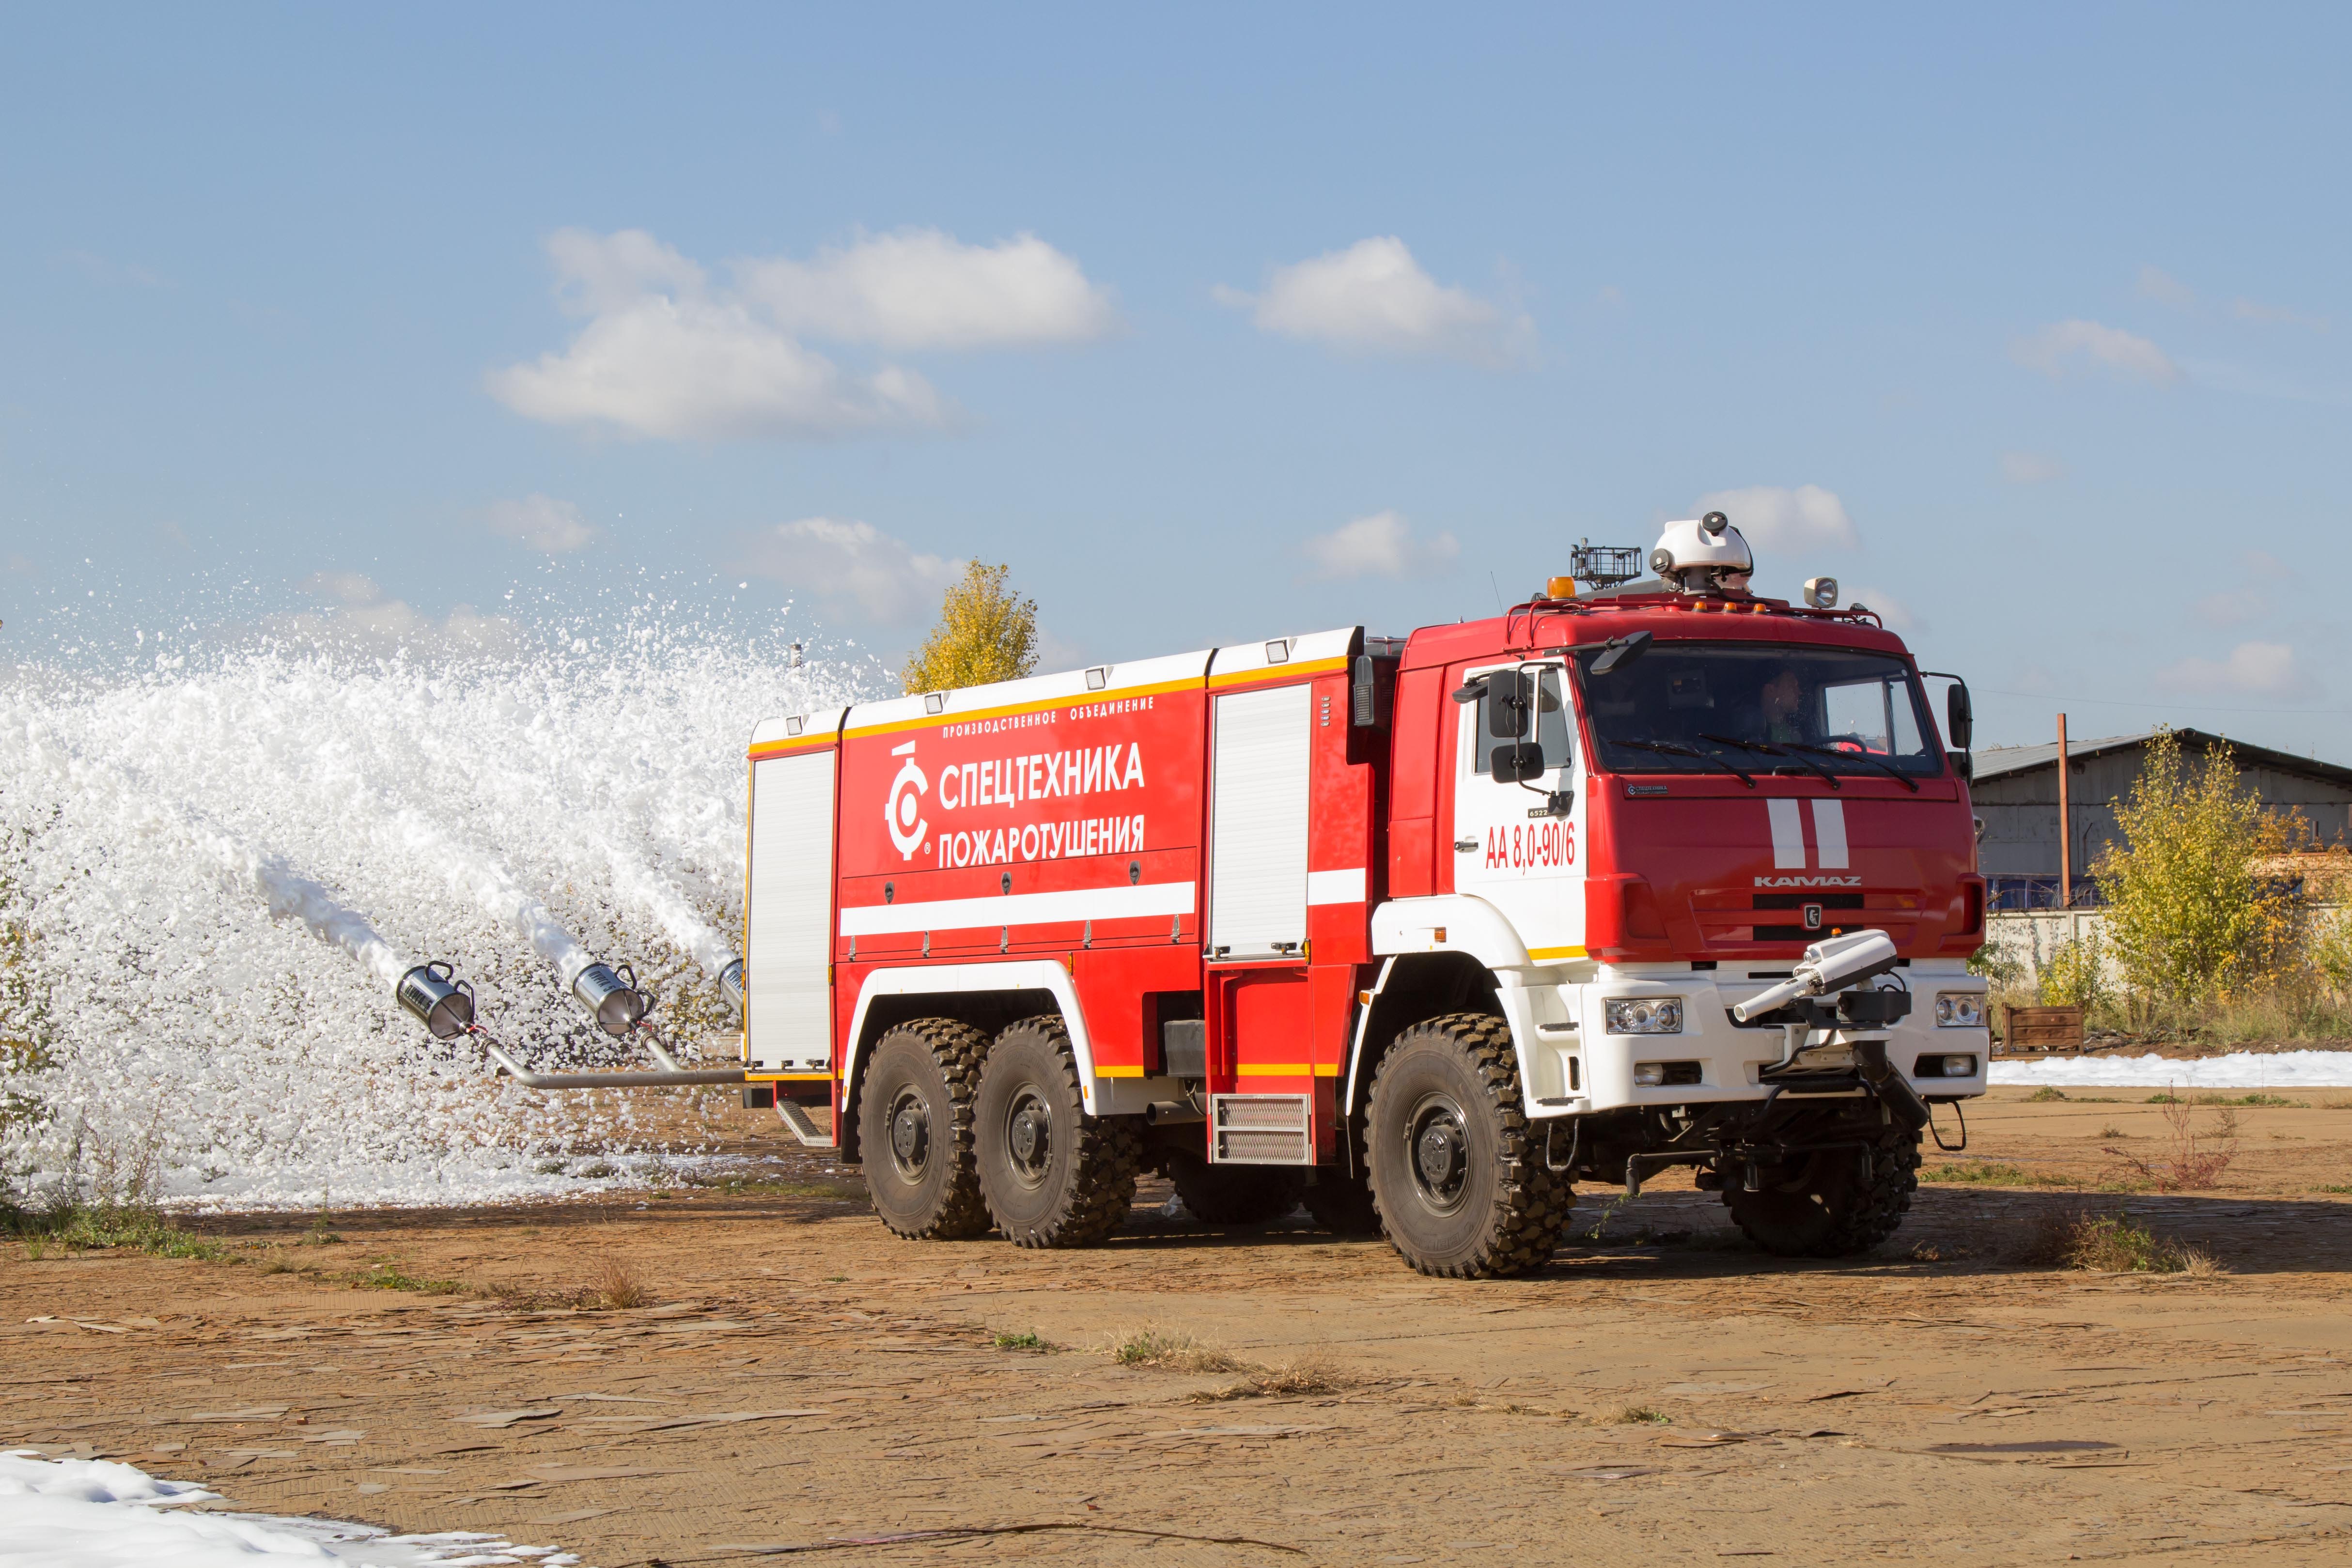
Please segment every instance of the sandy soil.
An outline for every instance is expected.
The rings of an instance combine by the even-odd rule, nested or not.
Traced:
[[[1536,1278],[1475,1285],[1420,1279],[1378,1242],[1337,1241],[1298,1222],[1227,1235],[1156,1213],[1157,1186],[1110,1245],[1076,1254],[891,1240],[845,1180],[740,1113],[743,1144],[775,1157],[758,1186],[555,1206],[341,1217],[340,1244],[307,1246],[299,1217],[206,1222],[240,1263],[7,1252],[0,1266],[0,1436],[50,1450],[110,1456],[218,1488],[239,1508],[366,1520],[408,1530],[487,1528],[570,1546],[600,1565],[748,1562],[747,1546],[869,1564],[1045,1559],[1182,1563],[1936,1560],[1991,1563],[2113,1560],[2312,1564],[2352,1560],[2352,1207],[2328,1188],[2352,1184],[2352,1102],[2237,1108],[2237,1156],[2214,1191],[2187,1196],[2096,1191],[2129,1174],[2107,1147],[2156,1157],[2168,1129],[2142,1090],[2049,1103],[2002,1091],[1977,1109],[1972,1149],[1930,1172],[2048,1185],[1930,1182],[1897,1240],[1866,1261],[1789,1264],[1745,1249],[1711,1196],[1662,1185],[1629,1206],[1586,1193],[1578,1242]],[[2041,1216],[2117,1205],[2221,1260],[2227,1277],[2086,1275],[2011,1262]],[[1120,1365],[1109,1348],[1144,1331],[1189,1337],[1242,1370]],[[629,1311],[551,1308],[615,1260],[638,1273],[658,1304]],[[359,1288],[340,1279],[387,1265],[405,1280],[457,1281],[457,1293]]]

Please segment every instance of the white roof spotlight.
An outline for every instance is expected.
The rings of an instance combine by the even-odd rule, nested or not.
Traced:
[[[1803,585],[1803,601],[1810,607],[1822,610],[1836,608],[1840,593],[1840,586],[1835,577],[1817,576],[1807,580]]]
[[[1650,555],[1649,565],[1657,577],[1687,593],[1746,592],[1748,578],[1754,570],[1752,551],[1738,529],[1731,526],[1725,513],[1709,511],[1702,518],[1669,522]]]

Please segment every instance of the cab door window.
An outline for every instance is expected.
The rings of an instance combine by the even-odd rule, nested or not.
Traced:
[[[1534,739],[1542,749],[1546,772],[1567,767],[1572,759],[1570,727],[1562,674],[1559,666],[1547,666],[1534,672],[1538,676],[1532,736],[1521,735],[1518,739]],[[1490,774],[1492,748],[1507,742],[1494,737],[1488,724],[1488,697],[1483,694],[1475,703],[1471,734],[1475,773]]]

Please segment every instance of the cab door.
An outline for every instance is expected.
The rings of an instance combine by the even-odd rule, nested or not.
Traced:
[[[1558,662],[1475,665],[1465,672],[1465,685],[1493,674],[1484,696],[1459,705],[1454,758],[1453,847],[1454,892],[1486,898],[1506,914],[1537,962],[1552,962],[1584,956],[1583,870],[1580,853],[1586,814],[1574,737],[1572,689]],[[1493,766],[1495,751],[1525,741],[1541,749],[1542,771],[1522,781],[1496,778]],[[1517,707],[1502,699],[1515,674],[1525,674],[1532,704]],[[1496,736],[1494,715],[1500,711],[1511,734]]]

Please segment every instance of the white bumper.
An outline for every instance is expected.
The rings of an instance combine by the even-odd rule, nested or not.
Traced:
[[[1785,1043],[1781,1029],[1738,1027],[1727,1009],[1776,983],[1748,975],[1769,966],[1733,962],[1717,970],[1694,970],[1686,964],[1601,966],[1590,980],[1555,981],[1545,969],[1520,970],[1527,983],[1513,986],[1507,976],[1498,996],[1517,1041],[1530,1115],[1546,1118],[1643,1105],[1665,1106],[1763,1099],[1769,1091],[1760,1074],[1780,1060]],[[1986,1027],[1937,1027],[1935,1004],[1938,994],[1958,993],[1976,998],[1980,1017],[1986,983],[1957,961],[1920,962],[1893,972],[1914,996],[1911,1014],[1887,1029],[1854,1032],[1886,1040],[1888,1059],[1926,1099],[1972,1097],[1985,1092],[1990,1041]],[[1606,1003],[1610,998],[1679,998],[1683,1026],[1678,1033],[1639,1035],[1608,1033]],[[1949,1055],[1973,1058],[1973,1071],[1957,1077],[1934,1071]],[[1647,1085],[1636,1082],[1637,1069],[1647,1062],[1678,1082]],[[1807,1043],[1828,1043],[1832,1037],[1815,1031]]]

